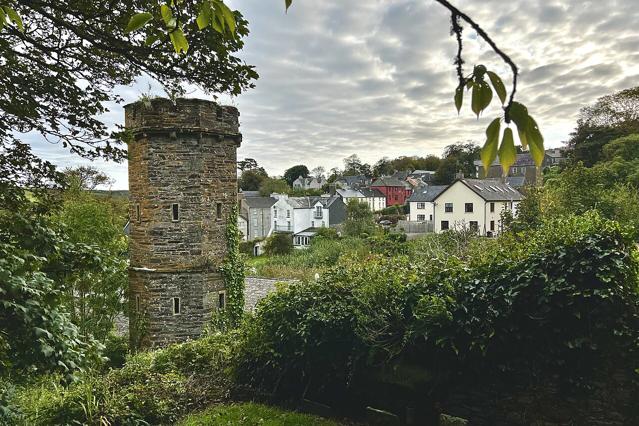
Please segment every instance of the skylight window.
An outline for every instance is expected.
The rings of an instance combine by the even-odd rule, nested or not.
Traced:
[[[477,185],[473,185],[477,190],[482,191],[482,188],[481,187]]]

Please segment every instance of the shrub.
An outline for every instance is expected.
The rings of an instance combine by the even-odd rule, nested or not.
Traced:
[[[291,235],[286,233],[275,233],[267,239],[264,249],[266,254],[271,255],[281,255],[290,254],[293,250],[293,244]]]
[[[462,373],[487,377],[505,374],[558,376],[570,383],[586,382],[603,361],[636,351],[639,334],[638,254],[631,235],[615,223],[589,213],[582,217],[571,217],[545,223],[540,229],[488,242],[493,251],[462,261],[437,258],[429,262],[415,262],[404,256],[372,256],[366,261],[341,262],[315,282],[288,285],[259,303],[255,317],[244,326],[235,373],[239,381],[288,396],[299,395],[305,388],[310,395],[319,393],[330,402],[338,404],[367,389],[355,379],[376,374],[400,360],[409,360],[423,371],[422,395],[430,394],[439,386],[452,384],[451,378]],[[417,374],[407,375],[406,382],[417,381]]]
[[[21,423],[26,425],[107,424],[173,424],[188,412],[227,398],[230,386],[226,371],[228,370],[235,339],[233,333],[226,335],[213,335],[194,341],[170,346],[158,351],[141,353],[129,358],[123,368],[110,371],[106,374],[92,373],[86,375],[79,381],[66,386],[58,376],[48,376],[37,382],[20,389],[14,403],[21,411]]]

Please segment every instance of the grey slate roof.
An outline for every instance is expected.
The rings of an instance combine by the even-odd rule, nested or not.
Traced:
[[[520,201],[523,199],[523,195],[513,187],[496,179],[459,179],[454,182],[448,188],[452,187],[456,182],[461,182],[486,201]],[[444,190],[434,198],[438,198],[447,191]]]
[[[431,202],[443,191],[449,187],[445,185],[439,186],[429,186],[415,192],[408,198],[407,202]]]
[[[374,197],[381,198],[385,198],[385,196],[382,192],[377,189],[373,188],[362,188],[359,190],[365,197],[369,198]]]
[[[523,176],[513,176],[509,177],[506,177],[506,183],[515,188],[518,189],[524,186],[525,186],[525,182],[526,178]]]
[[[255,197],[259,197],[260,195],[259,191],[241,191],[238,193],[244,196],[244,198]]]
[[[387,176],[385,177],[381,177],[377,179],[374,183],[370,185],[371,188],[378,187],[394,187],[398,186],[402,187],[406,187],[406,183],[392,176]]]
[[[251,208],[269,208],[273,206],[277,201],[277,199],[270,197],[248,197],[243,201]]]
[[[289,204],[295,209],[304,209],[311,208],[317,204],[317,201],[321,203],[323,207],[330,208],[331,205],[338,200],[341,200],[341,197],[337,196],[326,197],[316,196],[307,196],[305,197],[289,197],[288,200]]]

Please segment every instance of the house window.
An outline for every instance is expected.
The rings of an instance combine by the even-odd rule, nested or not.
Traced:
[[[417,209],[425,209],[425,203],[421,202],[422,203],[417,203]]]
[[[277,209],[274,205],[273,210],[273,214],[276,219],[278,217],[277,210]]]
[[[491,213],[495,212],[495,204],[496,203],[492,202],[490,204],[490,211]]]
[[[290,230],[291,230],[291,222],[289,221],[287,221],[287,229]]]
[[[492,220],[490,222],[490,230],[493,231],[495,230],[495,222],[496,221]]]
[[[218,292],[218,309],[220,310],[224,310],[225,308],[225,301],[226,303],[225,296],[225,291],[222,291]]]
[[[448,213],[452,213],[453,211],[453,203],[445,203],[445,212]]]
[[[397,200],[395,201],[399,200],[399,197],[396,193],[394,196],[394,200]]]
[[[433,214],[429,215],[429,220],[432,221],[433,219],[433,215],[431,215]]]
[[[315,227],[315,223],[313,220],[311,223],[311,227],[314,228]]]
[[[287,210],[287,214],[286,217],[288,218],[292,217],[291,216],[290,210]]]
[[[323,213],[322,206],[317,206],[315,212],[315,218],[320,219],[323,217]]]
[[[418,214],[417,216],[417,220],[420,221],[424,221],[425,219],[425,215],[423,214]]]
[[[448,230],[449,228],[449,221],[441,221],[441,230]]]
[[[173,315],[177,315],[181,313],[181,302],[179,297],[174,297],[172,300],[173,311]]]
[[[479,228],[478,226],[478,222],[476,221],[470,221],[469,223],[471,232],[472,231],[477,232]]]
[[[468,213],[472,213],[473,211],[473,203],[465,203],[465,212]]]
[[[172,221],[175,222],[179,221],[179,204],[177,203],[173,203],[172,206]]]
[[[221,220],[222,218],[222,203],[217,203],[216,206],[216,216],[217,220]]]
[[[141,221],[141,209],[140,204],[136,204],[135,206],[136,210],[136,221],[139,222]]]

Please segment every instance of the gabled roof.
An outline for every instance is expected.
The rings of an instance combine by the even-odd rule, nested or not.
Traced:
[[[526,181],[525,183],[526,178],[523,176],[510,176],[505,178],[507,184],[517,189],[521,188],[521,187],[525,186]]]
[[[307,196],[305,197],[290,197],[286,199],[289,203],[294,209],[308,209],[312,208],[316,206],[318,202],[325,208],[329,208],[332,204],[341,199],[341,197],[337,196],[328,197],[314,196]]]
[[[376,197],[379,198],[385,198],[385,196],[382,192],[377,189],[373,188],[362,188],[359,190],[365,197],[370,198]]]
[[[439,186],[429,186],[422,189],[413,193],[407,200],[409,202],[431,202],[443,191],[449,187],[445,185]]]
[[[342,176],[336,180],[337,182],[342,181],[344,182],[349,186],[365,184],[366,183],[368,179],[366,176],[362,175],[356,175],[352,176]]]
[[[378,187],[406,187],[406,183],[392,176],[384,176],[386,177],[381,177],[377,179],[374,183],[370,185],[371,188]]]
[[[523,199],[523,195],[513,187],[496,179],[457,179],[457,180],[434,198],[435,199],[439,198],[450,188],[458,182],[463,184],[486,201],[519,201]]]
[[[341,189],[341,188],[336,190],[337,194],[344,198],[363,198],[366,196],[360,190],[348,189]]]
[[[251,208],[269,208],[273,206],[277,201],[277,199],[270,197],[248,197],[243,201]]]

